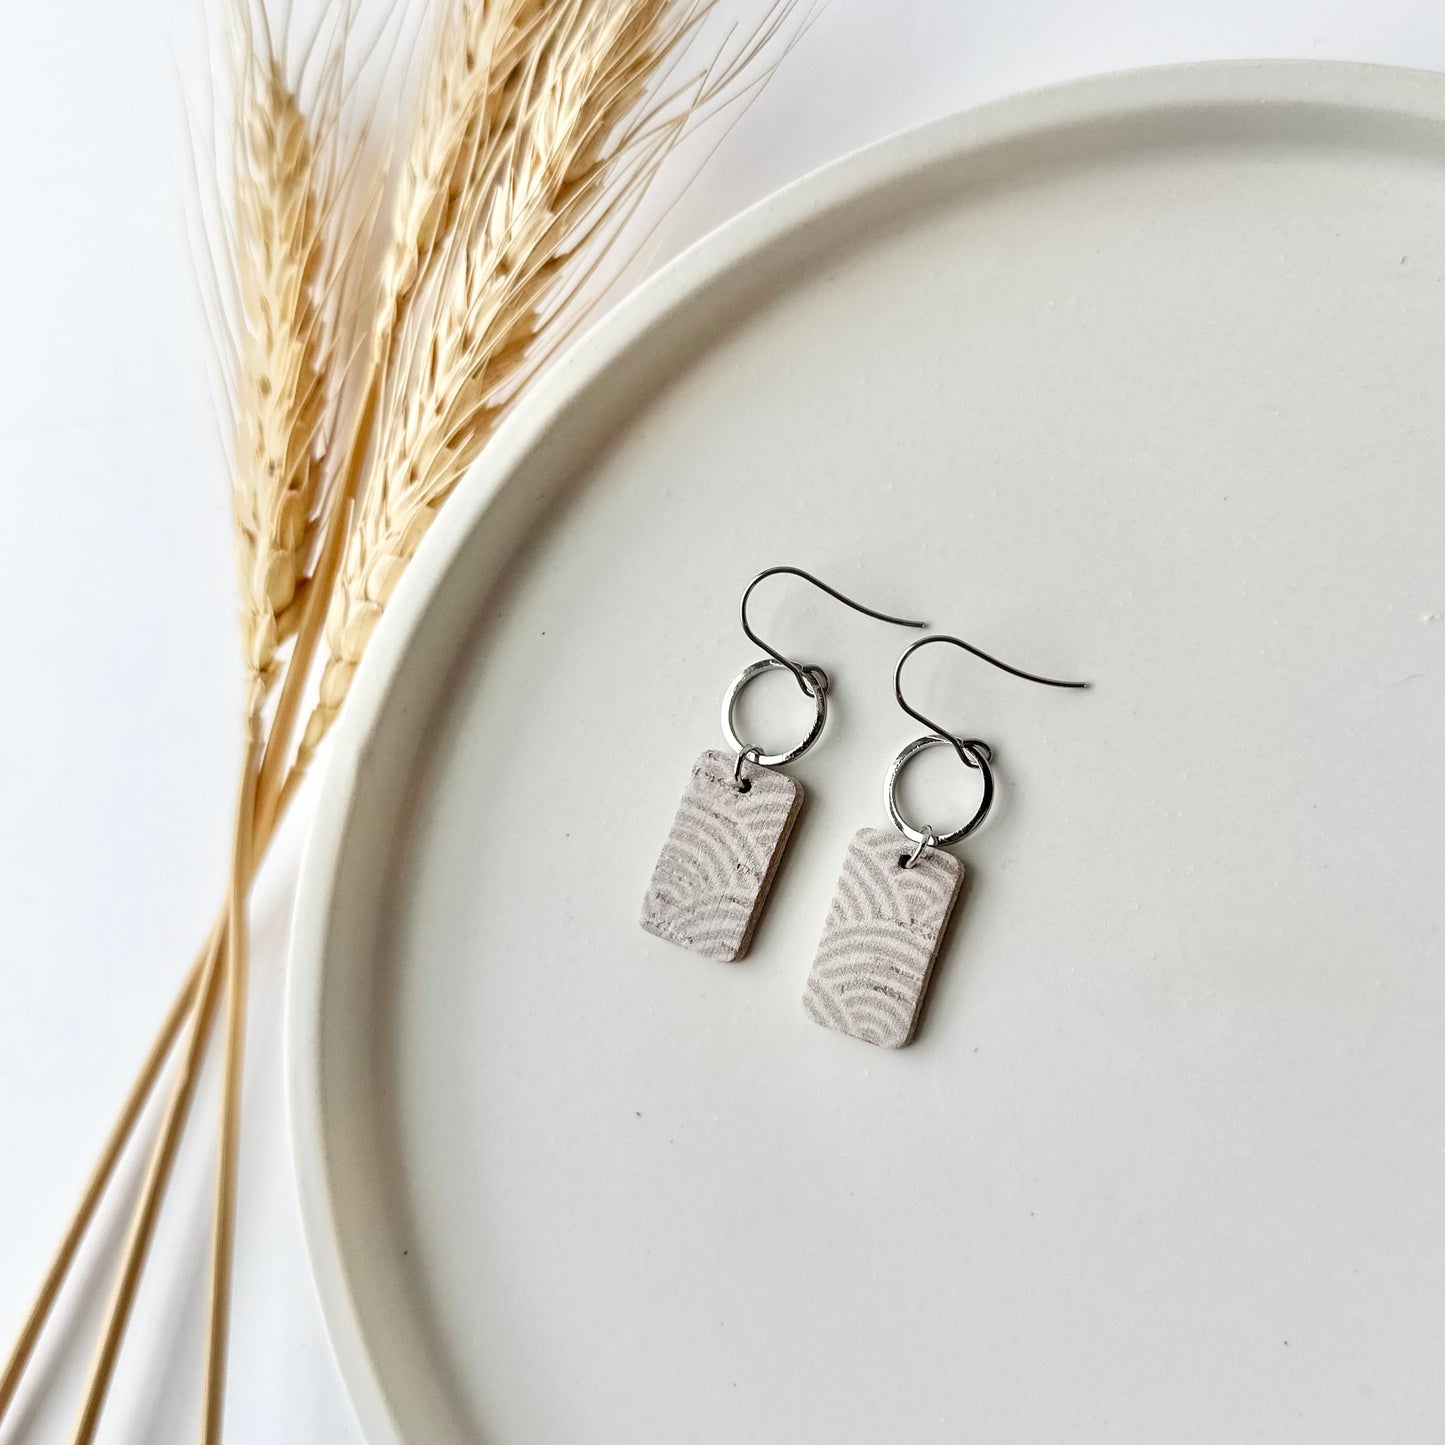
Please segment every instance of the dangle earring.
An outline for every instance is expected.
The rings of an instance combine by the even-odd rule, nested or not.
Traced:
[[[984,822],[993,804],[992,748],[985,742],[953,735],[909,705],[900,686],[904,664],[911,655],[931,643],[950,643],[1014,676],[1050,687],[1085,689],[1090,684],[1044,678],[1005,664],[957,637],[940,635],[919,640],[904,652],[894,671],[895,697],[903,711],[933,731],[905,746],[890,765],[884,791],[885,805],[896,830],[863,828],[852,839],[807,984],[803,1007],[815,1022],[872,1044],[898,1049],[911,1041],[942,936],[963,881],[963,865],[943,850],[969,836]],[[960,826],[944,833],[909,823],[900,811],[897,796],[899,778],[909,761],[927,748],[950,745],[967,768],[981,772],[981,797],[972,818]]]
[[[829,680],[822,668],[793,661],[761,639],[748,622],[748,598],[760,582],[773,575],[786,574],[801,578],[859,613],[898,626],[921,628],[928,624],[893,617],[864,606],[798,568],[779,565],[760,572],[743,592],[739,610],[743,633],[767,655],[745,668],[728,688],[722,705],[722,729],[731,751],[706,750],[697,761],[645,896],[640,921],[646,931],[716,960],[735,961],[744,954],[803,799],[801,784],[778,769],[800,758],[821,736],[828,713]],[[816,711],[806,736],[791,750],[769,755],[737,735],[735,715],[740,693],[756,678],[777,668],[789,671]]]

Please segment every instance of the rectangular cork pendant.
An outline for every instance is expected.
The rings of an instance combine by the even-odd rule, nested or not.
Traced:
[[[803,1007],[820,1024],[881,1047],[900,1048],[912,1040],[938,948],[963,880],[964,868],[954,856],[935,848],[926,849],[911,869],[902,864],[913,847],[895,830],[863,829],[851,842],[806,988]]]
[[[804,796],[801,785],[790,776],[745,760],[741,767],[742,789],[734,778],[735,759],[727,753],[709,749],[697,761],[645,896],[640,921],[646,931],[721,962],[738,960],[746,953],[756,923]]]

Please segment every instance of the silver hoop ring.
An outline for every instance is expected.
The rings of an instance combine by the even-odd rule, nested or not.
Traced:
[[[994,782],[988,758],[982,750],[966,742],[962,745],[982,773],[982,795],[974,815],[962,826],[950,832],[937,834],[928,829],[919,829],[910,824],[901,814],[897,800],[898,781],[903,770],[910,760],[922,751],[935,746],[954,747],[951,740],[935,736],[925,736],[910,742],[897,756],[889,770],[885,787],[885,802],[893,823],[904,836],[916,844],[931,842],[932,846],[946,847],[965,838],[978,828],[990,811],[994,796]]]
[[[809,685],[807,689],[815,704],[815,717],[807,734],[797,746],[786,752],[771,755],[762,753],[755,745],[744,742],[737,734],[734,718],[737,701],[744,688],[751,682],[768,671],[779,669],[787,670],[786,665],[772,658],[764,658],[752,664],[741,672],[727,690],[722,706],[722,724],[724,735],[732,748],[737,754],[751,753],[759,766],[776,767],[795,761],[813,746],[821,735],[827,716],[827,690],[811,671],[805,670]]]

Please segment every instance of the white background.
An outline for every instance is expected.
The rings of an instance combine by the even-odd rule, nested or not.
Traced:
[[[228,507],[216,457],[180,207],[183,187],[177,74],[194,71],[193,3],[19,2],[7,6],[0,50],[0,155],[7,199],[0,239],[6,327],[0,366],[5,707],[0,710],[0,978],[0,1330],[7,1348],[129,1079],[210,918],[222,888],[240,695],[232,618]],[[759,196],[846,151],[908,125],[1016,89],[1105,69],[1224,56],[1315,56],[1445,68],[1445,24],[1424,0],[1193,5],[833,0],[769,88],[719,147],[660,235],[665,256]],[[258,888],[229,1434],[237,1442],[354,1441],[359,1437],[327,1347],[300,1240],[281,1094],[280,989],[286,919],[307,806],[302,801]],[[201,1376],[210,1180],[215,1094],[207,1091],[170,1201],[101,1439],[162,1442],[194,1437]],[[107,1256],[89,1253],[1,1441],[66,1439],[92,1344],[120,1216],[106,1211]]]

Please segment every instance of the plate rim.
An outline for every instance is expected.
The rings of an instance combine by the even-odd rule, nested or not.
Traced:
[[[306,1251],[331,1348],[362,1433],[371,1445],[412,1445],[391,1406],[351,1283],[335,1213],[324,1122],[321,1012],[327,976],[329,923],[341,893],[341,863],[355,787],[366,747],[437,587],[557,416],[650,332],[730,274],[762,261],[776,244],[824,217],[908,176],[1011,139],[1096,121],[1210,106],[1230,108],[1267,104],[1370,111],[1437,125],[1445,124],[1445,74],[1423,69],[1341,60],[1227,59],[1111,71],[1025,90],[918,125],[835,159],[768,195],[695,241],[612,306],[527,390],[432,526],[375,630],[329,744],[301,857],[288,945],[284,1007],[284,1089],[290,1150]]]

